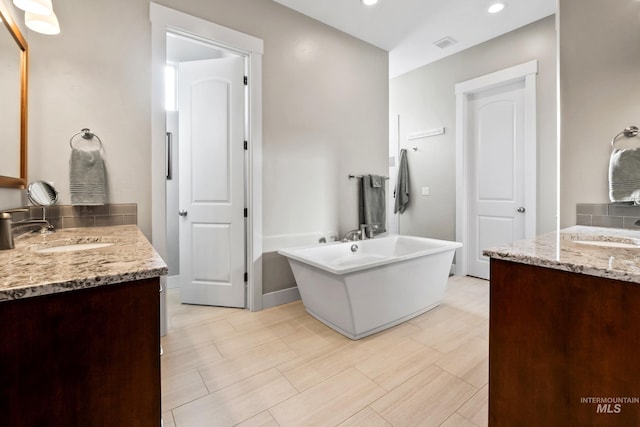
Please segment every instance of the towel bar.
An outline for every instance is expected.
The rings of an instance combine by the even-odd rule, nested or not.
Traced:
[[[638,135],[640,130],[637,126],[629,126],[615,136],[611,141],[611,146],[613,147],[618,138],[623,135],[626,137],[634,137]]]
[[[348,179],[361,178],[364,176],[362,175],[357,175],[349,174],[348,177]],[[387,180],[390,178],[388,177],[382,177],[386,180]]]
[[[73,140],[76,136],[81,135],[83,139],[87,140],[91,140],[95,137],[98,141],[100,146],[99,150],[103,150],[103,145],[101,140],[95,133],[91,132],[91,130],[87,128],[84,128],[80,130],[82,131],[76,132],[78,133],[73,134],[69,141],[69,144],[72,149],[76,148],[73,145]]]

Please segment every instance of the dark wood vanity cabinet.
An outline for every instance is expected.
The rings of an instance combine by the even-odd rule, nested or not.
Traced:
[[[83,426],[148,426],[159,427],[161,414],[160,395],[159,277],[142,280],[0,302],[0,426]]]
[[[640,426],[640,345],[640,285],[611,279],[528,265],[491,258],[489,358],[489,426]]]

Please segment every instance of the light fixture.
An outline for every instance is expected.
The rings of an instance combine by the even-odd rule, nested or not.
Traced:
[[[60,28],[58,20],[54,12],[49,15],[42,15],[34,14],[29,12],[25,12],[25,25],[30,29],[36,32],[47,35],[55,35],[60,33]]]
[[[13,0],[13,4],[17,7],[23,10],[34,14],[45,15],[49,15],[53,14],[52,0]]]
[[[504,3],[503,3],[497,2],[499,3],[493,3],[493,4],[489,6],[488,11],[489,13],[494,14],[499,12],[503,10],[505,6]]]
[[[362,0],[362,3],[365,5],[370,6],[375,4],[379,1],[377,0]]]

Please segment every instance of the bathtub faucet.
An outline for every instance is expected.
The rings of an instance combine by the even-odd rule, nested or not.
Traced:
[[[366,239],[370,239],[374,237],[374,231],[376,228],[376,226],[372,224],[360,224],[361,237],[363,240]]]

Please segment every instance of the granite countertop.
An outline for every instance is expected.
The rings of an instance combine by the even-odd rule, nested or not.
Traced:
[[[539,236],[535,239],[518,241],[510,246],[496,247],[483,250],[483,254],[492,258],[584,274],[629,282],[640,283],[640,231],[621,229],[580,226],[575,226]],[[625,247],[614,247],[609,245],[616,245]]]
[[[36,296],[107,285],[161,276],[167,274],[167,266],[135,224],[123,226],[94,227],[61,229],[49,234],[29,233],[15,238],[15,249],[7,250],[0,250],[0,302]],[[49,247],[97,242],[98,243],[114,243],[110,246],[86,250],[78,250],[66,252],[40,253],[35,251]]]

